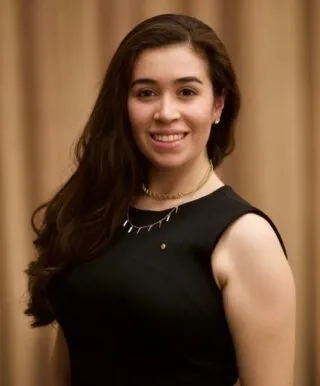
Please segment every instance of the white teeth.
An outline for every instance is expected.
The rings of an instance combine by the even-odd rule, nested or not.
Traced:
[[[172,142],[177,141],[183,139],[185,135],[184,134],[180,134],[166,135],[154,134],[153,137],[155,139],[158,141],[165,142]]]

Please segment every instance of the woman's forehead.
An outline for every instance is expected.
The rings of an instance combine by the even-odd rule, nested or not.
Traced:
[[[174,45],[144,50],[138,57],[135,62],[133,69],[133,80],[136,78],[143,78],[171,80],[176,80],[181,78],[194,77],[200,79],[207,76],[208,68],[207,64],[203,57],[202,57],[188,45],[184,45]]]

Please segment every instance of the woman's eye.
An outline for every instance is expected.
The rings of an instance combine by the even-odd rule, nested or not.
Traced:
[[[197,94],[196,93],[194,90],[187,88],[183,88],[185,89],[180,90],[179,94],[185,97],[193,96]]]
[[[141,97],[142,98],[147,97],[151,97],[155,95],[154,91],[150,90],[140,90],[142,91],[138,91],[136,94],[137,97]]]

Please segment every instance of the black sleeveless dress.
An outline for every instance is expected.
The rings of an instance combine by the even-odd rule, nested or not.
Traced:
[[[177,213],[167,222],[163,223],[160,229],[154,228],[150,231],[128,233],[128,228],[121,228],[108,248],[98,258],[58,275],[49,288],[49,298],[59,323],[63,330],[69,347],[71,366],[72,386],[231,386],[235,384],[238,374],[234,349],[224,312],[221,293],[214,280],[210,263],[210,257],[215,246],[225,229],[239,217],[249,212],[258,214],[267,219],[275,231],[284,250],[284,246],[276,227],[267,215],[244,200],[229,186],[223,186],[209,195],[181,205]],[[170,210],[158,212],[132,208],[130,212],[131,221],[135,224],[142,225],[154,222],[165,216]]]

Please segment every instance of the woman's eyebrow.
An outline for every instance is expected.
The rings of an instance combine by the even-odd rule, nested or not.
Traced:
[[[149,78],[138,78],[131,82],[131,88],[138,84],[145,84],[154,85],[158,83],[156,80]],[[196,82],[200,84],[203,84],[203,82],[198,78],[194,76],[185,76],[187,77],[182,77],[175,80],[174,83],[181,83]]]

